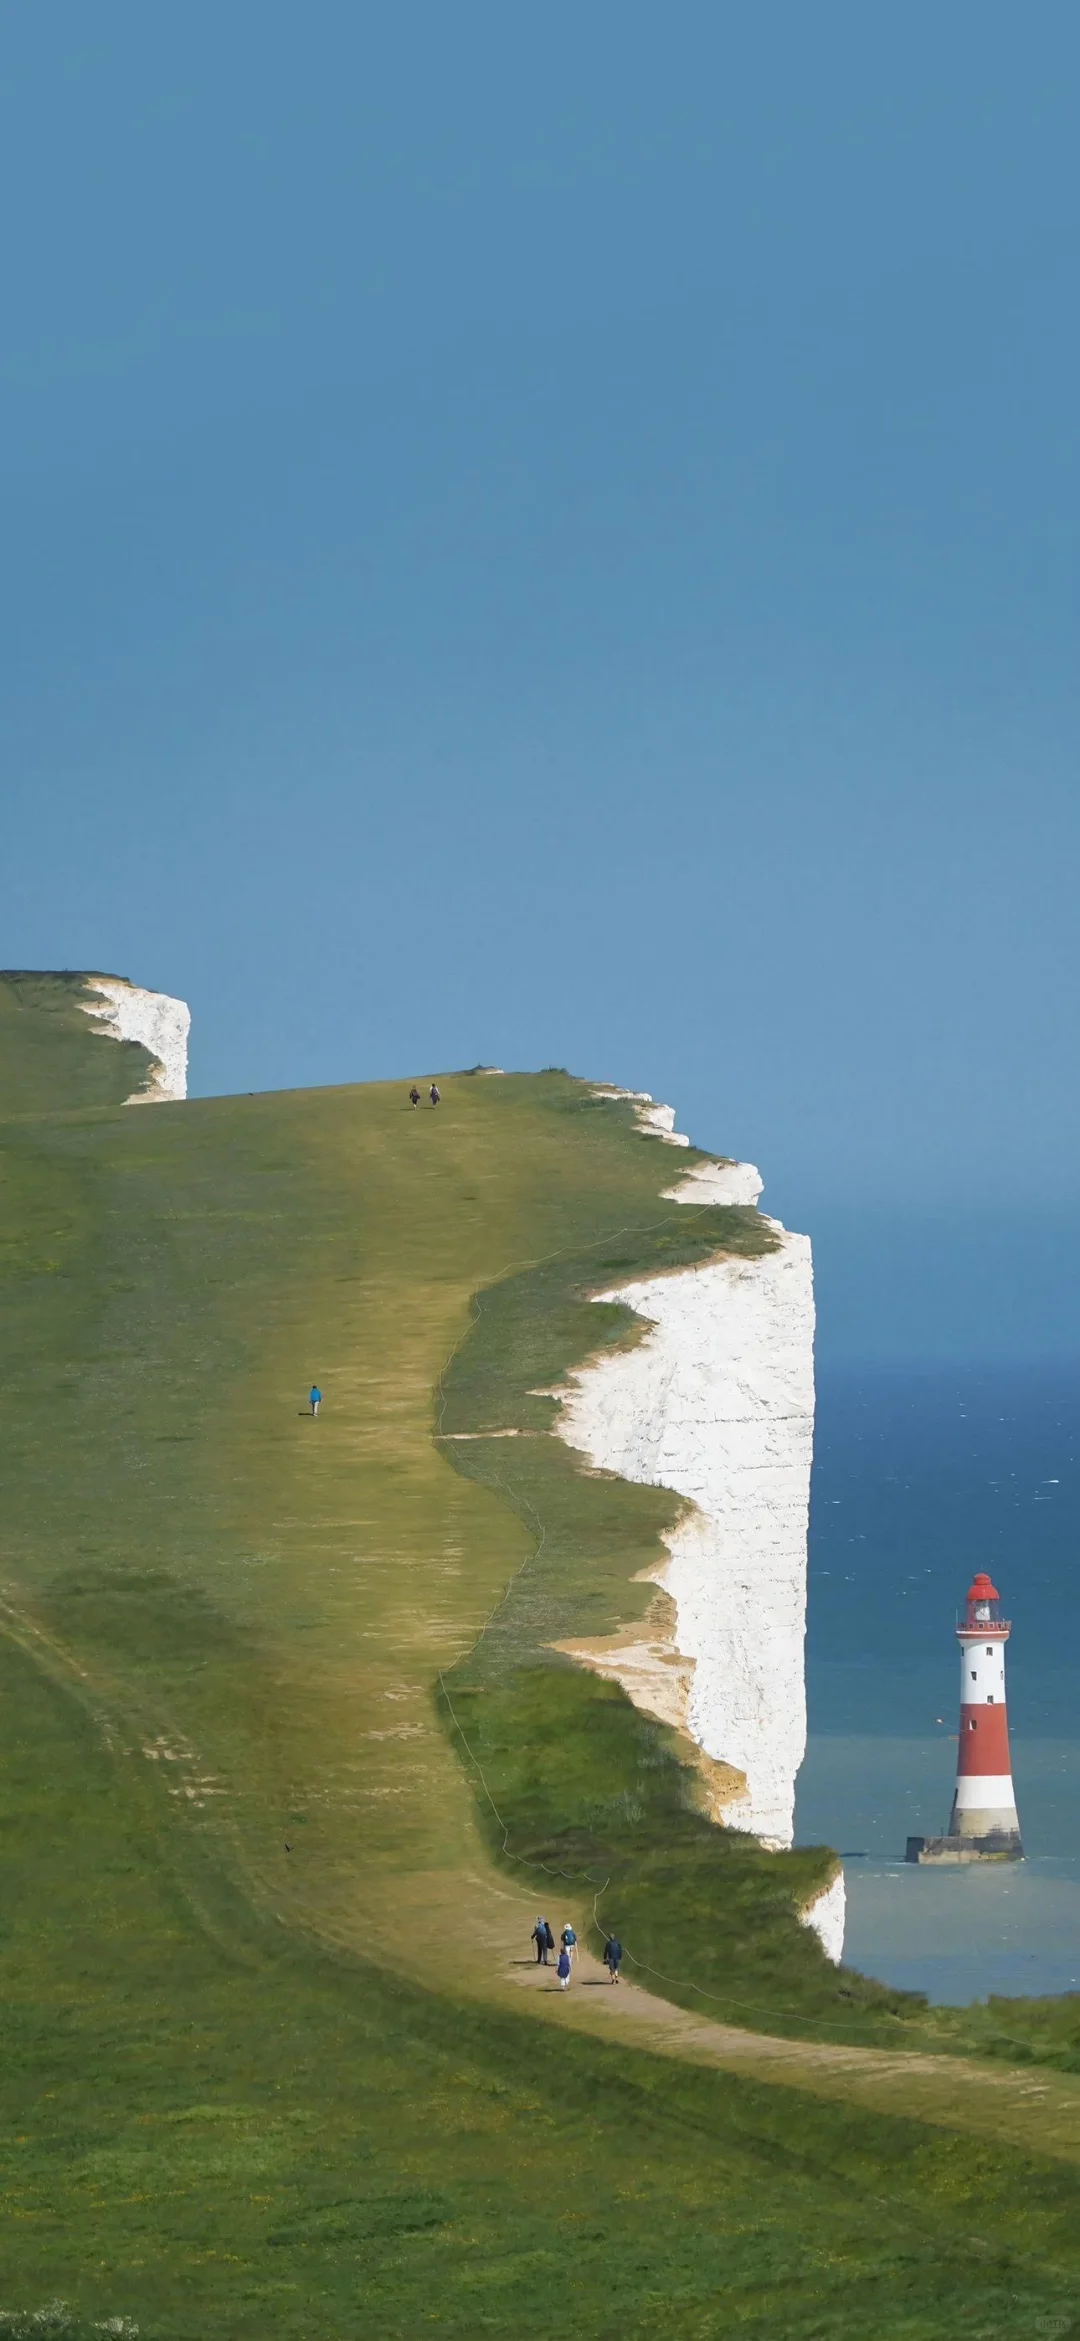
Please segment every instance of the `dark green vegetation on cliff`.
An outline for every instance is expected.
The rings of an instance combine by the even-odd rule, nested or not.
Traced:
[[[138,1043],[112,1040],[109,1046],[93,1047],[84,1002],[94,999],[85,976],[67,972],[0,971],[0,1078],[3,1116],[51,1114],[60,1108],[121,1104],[143,1085],[151,1061]]]
[[[537,1889],[493,1848],[437,1693],[441,1674],[489,1760],[517,1853],[568,1867],[620,1863],[618,1925],[641,1946],[662,1923],[690,1959],[702,1911],[724,1944],[724,1989],[767,1976],[789,2026],[815,2039],[907,2037],[883,1994],[832,1974],[792,1909],[827,1857],[769,1858],[709,1830],[673,1744],[614,1691],[551,1656],[550,1633],[605,1632],[649,1598],[629,1581],[653,1550],[668,1498],[578,1477],[563,1449],[543,1440],[461,1445],[454,1472],[430,1436],[441,1383],[447,1428],[504,1428],[531,1389],[627,1323],[578,1297],[592,1279],[762,1241],[752,1215],[689,1211],[661,1200],[674,1158],[563,1076],[451,1082],[438,1115],[412,1115],[397,1087],[124,1108],[146,1061],[88,1031],[70,979],[0,981],[4,1453],[0,1725],[3,2313],[68,2300],[74,2329],[131,2316],[146,2336],[499,2334],[569,2323],[583,2336],[834,2335],[1035,2332],[1080,2283],[1080,2174],[1058,2139],[1055,2160],[964,2132],[971,2108],[922,2120],[711,2069],[627,2022],[618,1994],[534,1995],[524,1960]],[[477,1663],[476,1636],[513,1579],[517,1589]],[[475,1293],[484,1292],[495,1344],[468,1332]],[[589,1915],[593,1888],[583,1879],[554,1915]],[[303,1410],[312,1375],[326,1394],[318,1425]],[[544,1567],[533,1567],[537,1505],[545,1509]]]

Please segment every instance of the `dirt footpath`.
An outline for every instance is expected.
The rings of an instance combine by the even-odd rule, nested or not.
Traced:
[[[701,2018],[643,1988],[628,1974],[613,1988],[601,1963],[580,1945],[569,1990],[561,1992],[555,1972],[517,1954],[503,1970],[515,1994],[528,1994],[537,2016],[591,2032],[604,2032],[651,2052],[751,2075],[757,2081],[777,2083],[994,2139],[1072,2162],[1080,2162],[1080,2078],[1052,2071],[1001,2066],[969,2058],[782,2039]]]

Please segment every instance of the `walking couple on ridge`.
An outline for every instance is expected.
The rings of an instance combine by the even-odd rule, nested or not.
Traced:
[[[429,1097],[432,1107],[436,1107],[441,1101],[441,1094],[436,1083],[432,1081],[429,1091]],[[418,1107],[420,1100],[420,1093],[414,1082],[409,1093],[410,1103],[414,1110]]]

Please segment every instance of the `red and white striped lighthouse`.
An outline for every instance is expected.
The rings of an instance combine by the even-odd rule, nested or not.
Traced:
[[[956,1627],[961,1659],[961,1697],[957,1778],[948,1836],[975,1852],[1020,1858],[1022,1849],[1011,1770],[1005,1684],[1005,1646],[1012,1627],[999,1615],[999,1596],[987,1573],[978,1573],[968,1590],[964,1621]]]

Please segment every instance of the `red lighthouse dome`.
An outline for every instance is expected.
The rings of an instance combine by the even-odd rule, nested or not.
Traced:
[[[975,1576],[967,1591],[965,1619],[958,1632],[979,1634],[986,1630],[996,1635],[1008,1636],[1009,1624],[1000,1618],[998,1606],[1000,1597],[988,1574],[980,1571]]]

